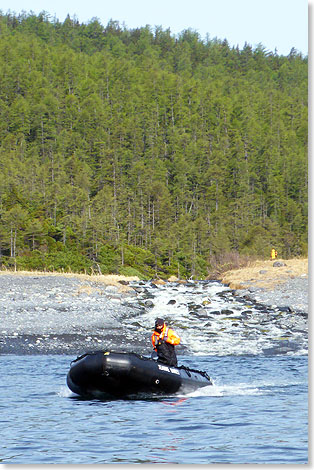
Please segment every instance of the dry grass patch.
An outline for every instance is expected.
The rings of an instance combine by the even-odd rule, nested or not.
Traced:
[[[260,288],[271,289],[275,286],[295,277],[308,277],[308,258],[299,259],[281,260],[275,260],[284,264],[284,266],[277,267],[273,267],[274,261],[270,260],[264,261],[256,261],[244,268],[227,271],[220,276],[220,280],[231,288],[234,289],[244,289],[251,286]]]

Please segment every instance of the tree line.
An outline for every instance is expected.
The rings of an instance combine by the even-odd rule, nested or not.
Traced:
[[[160,27],[127,28],[112,20],[104,27],[96,17],[85,25],[68,16],[63,23],[43,12],[39,15],[24,12],[20,14],[0,14],[0,261],[2,265],[28,269],[64,270],[142,275],[146,277],[175,275],[205,277],[210,270],[216,256],[227,253],[263,257],[268,257],[273,244],[282,258],[307,254],[307,211],[308,59],[293,48],[287,57],[268,51],[260,44],[255,48],[246,43],[242,50],[216,38],[201,40],[197,32],[189,29],[176,36]]]

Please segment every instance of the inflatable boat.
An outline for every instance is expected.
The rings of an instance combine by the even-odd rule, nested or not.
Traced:
[[[126,353],[106,351],[98,351],[85,354],[72,361],[67,377],[67,385],[72,392],[83,397],[108,398],[119,398],[150,394],[163,395],[173,394],[177,392],[188,393],[200,387],[212,385],[210,377],[204,372],[183,366],[173,367],[135,353]]]

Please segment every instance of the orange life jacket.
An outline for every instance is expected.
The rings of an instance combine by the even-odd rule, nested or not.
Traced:
[[[155,350],[158,344],[159,339],[163,339],[164,341],[173,345],[178,345],[180,342],[180,337],[176,335],[176,334],[173,330],[169,328],[168,328],[165,323],[163,327],[161,333],[154,331],[151,338],[152,339],[152,343]]]

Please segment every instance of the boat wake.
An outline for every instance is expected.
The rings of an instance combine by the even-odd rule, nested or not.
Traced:
[[[217,385],[216,386],[214,382],[212,386],[202,387],[204,388],[196,390],[190,393],[185,395],[185,397],[210,397],[208,396],[216,397],[231,396],[242,395],[246,396],[247,395],[263,395],[264,393],[260,388],[246,384],[228,385]]]
[[[77,396],[65,385],[61,387],[57,393],[57,396],[61,398],[71,398]]]

